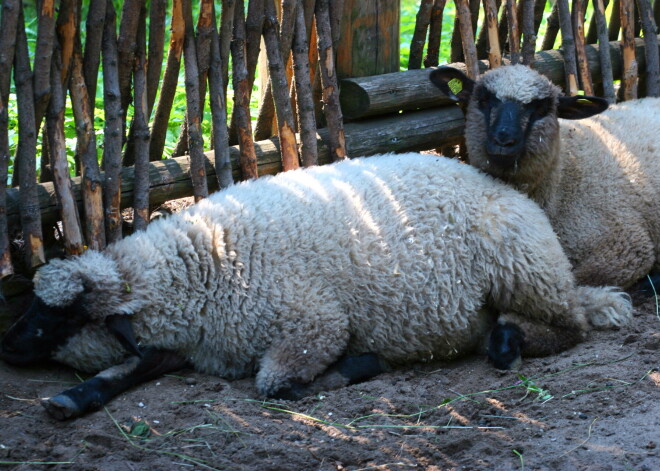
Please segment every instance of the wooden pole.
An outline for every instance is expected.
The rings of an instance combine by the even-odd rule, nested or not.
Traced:
[[[6,213],[6,197],[8,174],[8,167],[10,159],[8,129],[9,120],[8,111],[8,101],[10,88],[11,72],[13,62],[17,33],[16,33],[19,15],[19,0],[4,0],[2,4],[0,23],[0,279],[15,273],[11,261],[8,228]]]
[[[191,165],[191,174],[194,190],[194,196],[196,202],[208,196],[208,190],[203,160],[203,141],[201,125],[202,112],[200,108],[201,100],[199,85],[200,81],[198,65],[198,58],[195,41],[195,34],[192,13],[191,0],[183,0],[184,18],[185,22],[184,57],[186,101],[186,117]]]
[[[623,46],[623,63],[624,61],[623,75],[621,83],[621,88],[624,100],[629,100],[637,98],[637,90],[638,66],[635,54],[634,19],[634,0],[621,0],[620,5],[621,25],[623,33],[622,48]]]
[[[557,0],[559,12],[560,23],[560,27],[562,35],[562,45],[565,62],[566,84],[566,90],[569,95],[574,96],[578,94],[577,67],[575,54],[575,43],[568,0]]]
[[[533,67],[533,63],[535,54],[537,35],[536,37],[535,20],[535,0],[523,0],[522,5],[523,9],[522,14],[522,29],[523,41],[522,52],[523,64]]]
[[[149,38],[147,70],[147,102],[148,116],[152,112],[156,96],[160,83],[160,77],[162,68],[165,36],[165,24],[168,0],[150,0],[150,7]]]
[[[651,6],[650,0],[637,0],[646,46],[645,50],[646,54],[646,96],[660,96],[660,60],[658,52],[658,28],[653,16],[653,10]],[[660,0],[655,3],[660,4]]]
[[[26,264],[31,270],[46,263],[43,246],[43,239],[37,194],[36,165],[36,148],[37,132],[35,122],[33,87],[23,13],[21,5],[18,20],[14,65],[14,80],[16,88],[18,107],[19,133],[18,147],[14,165],[20,167],[20,200],[21,224],[23,231],[23,239],[26,245]]]
[[[407,69],[421,69],[424,46],[426,42],[427,32],[431,18],[431,15],[434,4],[434,0],[421,0],[419,9],[416,15],[416,22],[410,46],[409,64]]]
[[[584,7],[583,0],[573,0],[572,16],[573,30],[575,35],[575,39],[577,59],[577,63],[582,89],[586,95],[593,96],[594,93],[591,75],[586,57],[584,27]]]
[[[94,250],[102,250],[106,243],[104,223],[102,184],[98,163],[96,141],[93,120],[93,109],[85,82],[83,60],[81,52],[80,39],[78,35],[72,59],[71,77],[69,85],[72,107],[76,124],[77,146],[76,152],[79,156],[83,185],[83,189],[85,233],[88,247]]]
[[[148,126],[147,79],[146,42],[146,8],[143,4],[141,9],[136,38],[136,44],[133,69],[134,97],[134,106],[133,128],[135,156],[134,162],[135,179],[136,183],[133,204],[133,229],[137,231],[146,229],[150,221],[148,164],[149,160],[148,154],[150,134]],[[193,188],[195,182],[193,177]]]
[[[517,64],[520,60],[520,47],[519,42],[520,36],[517,15],[517,9],[516,0],[506,0],[506,6],[508,29],[508,37],[510,60],[512,64]]]
[[[106,0],[90,0],[88,13],[86,19],[86,35],[83,62],[84,81],[87,91],[90,109],[94,111],[99,66],[101,59],[101,53],[103,29],[105,18],[106,4]]]
[[[558,33],[560,29],[559,16],[559,5],[556,0],[547,21],[546,31],[541,46],[541,50],[549,50],[554,49],[554,44],[556,40]]]
[[[243,179],[257,178],[258,174],[251,124],[249,108],[249,94],[248,74],[245,53],[245,21],[243,0],[237,0],[235,8],[234,31],[231,48],[233,70],[234,108],[241,152],[240,160]]]
[[[328,0],[317,0],[315,12],[316,26],[318,41],[319,62],[323,92],[324,113],[328,123],[331,153],[333,161],[341,160],[348,157],[346,150],[345,137],[343,126],[343,118],[339,100],[339,92],[333,51],[328,4]]]
[[[160,160],[162,158],[173,101],[176,90],[181,63],[181,58],[183,51],[185,28],[182,5],[182,0],[173,0],[172,5],[172,14],[170,30],[171,32],[166,67],[160,91],[160,97],[157,106],[151,130],[151,138],[149,150],[149,157],[150,161]]]
[[[497,9],[495,0],[484,0],[484,8],[486,16],[486,26],[488,33],[488,57],[490,68],[494,69],[500,66],[502,61],[500,43],[498,34]]]
[[[295,27],[295,33],[293,39],[293,65],[298,112],[298,120],[300,135],[302,164],[306,167],[318,164],[318,154],[316,138],[317,129],[315,119],[315,115],[310,76],[309,52],[303,2],[299,0],[296,10]]]
[[[39,7],[38,30],[34,64],[33,82],[35,105],[35,128],[39,130],[48,105],[51,93],[50,84],[50,63],[53,52],[55,39],[55,0],[41,0]]]
[[[278,134],[281,146],[283,167],[285,171],[299,168],[299,162],[294,121],[285,68],[278,39],[279,25],[273,3],[267,0],[265,8],[264,39],[267,51],[269,72],[278,124]]]
[[[78,207],[72,192],[69,170],[66,153],[66,147],[64,131],[64,113],[65,103],[63,87],[61,81],[62,71],[61,52],[57,47],[53,54],[51,62],[51,89],[52,93],[47,116],[47,124],[49,148],[55,189],[58,197],[64,238],[64,246],[68,255],[77,255],[82,253],[84,249],[83,237],[78,214]]]
[[[467,0],[455,0],[457,16],[459,19],[460,32],[466,66],[467,66],[468,76],[474,80],[478,77],[479,73],[478,61],[474,39],[474,32],[472,28],[472,23],[470,9]]]
[[[447,0],[435,0],[432,8],[428,39],[427,52],[423,62],[425,67],[433,67],[439,65],[439,52],[441,40],[443,15]]]
[[[117,41],[116,36],[116,15],[111,0],[106,0],[107,4],[103,35],[102,48],[105,118],[103,160],[105,172],[103,182],[103,192],[105,219],[106,238],[107,244],[122,239],[122,220],[120,212],[121,196],[121,176],[122,116],[119,86]]]
[[[226,104],[224,91],[223,72],[223,66],[215,10],[212,15],[211,58],[208,80],[213,129],[212,134],[214,146],[216,174],[218,182],[218,188],[225,188],[233,184],[233,180],[228,145],[227,114]]]
[[[603,88],[603,96],[610,104],[614,104],[616,100],[614,89],[611,58],[609,52],[609,48],[603,46],[608,44],[608,31],[605,16],[605,5],[603,0],[594,0],[594,13],[598,36],[598,44],[603,47],[599,47],[599,53],[602,75],[601,73]]]

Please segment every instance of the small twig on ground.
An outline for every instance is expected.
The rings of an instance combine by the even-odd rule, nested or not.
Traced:
[[[565,456],[588,442],[591,436],[592,428],[598,417],[594,418],[590,425],[588,430],[588,434],[587,438],[580,443],[574,447],[568,450],[559,456],[558,458]]]

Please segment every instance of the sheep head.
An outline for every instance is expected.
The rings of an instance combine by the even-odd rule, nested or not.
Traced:
[[[601,98],[585,96],[566,97],[561,95],[560,89],[539,73],[522,64],[497,68],[486,73],[475,82],[458,69],[447,67],[438,68],[430,74],[431,81],[450,98],[466,106],[466,142],[469,162],[474,166],[513,184],[519,183],[529,185],[538,179],[544,179],[554,167],[559,151],[559,125],[558,118],[577,119],[585,118],[604,111],[608,105],[607,101]]]
[[[0,358],[11,364],[22,365],[33,364],[56,357],[56,353],[67,345],[70,339],[80,334],[84,330],[105,331],[118,340],[131,353],[140,355],[129,321],[133,305],[131,292],[125,288],[115,262],[104,254],[91,251],[79,257],[65,260],[55,260],[40,269],[35,276],[35,297],[31,306],[6,333],[1,343]]]

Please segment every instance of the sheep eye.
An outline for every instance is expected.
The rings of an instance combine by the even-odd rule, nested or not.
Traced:
[[[533,101],[526,106],[531,113],[531,119],[534,121],[541,119],[548,115],[550,111],[551,107],[551,98],[546,98]]]
[[[499,102],[495,95],[489,91],[485,89],[481,89],[477,101],[478,107],[482,110],[496,106]]]

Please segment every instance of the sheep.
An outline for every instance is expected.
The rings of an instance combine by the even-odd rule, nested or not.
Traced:
[[[49,261],[35,276],[35,303],[4,336],[0,357],[11,364],[28,364],[50,358],[84,371],[104,372],[42,403],[54,418],[65,419],[93,410],[131,386],[188,364],[200,372],[232,379],[255,375],[259,395],[294,400],[310,393],[367,379],[389,367],[434,359],[449,359],[481,349],[493,327],[513,344],[508,348],[501,339],[489,351],[506,367],[516,360],[518,352],[545,355],[574,346],[591,329],[623,325],[632,316],[628,296],[612,288],[576,287],[568,262],[543,212],[525,196],[469,166],[443,157],[410,153],[357,159],[306,170],[298,170],[233,186],[177,214],[151,223],[149,227],[107,247],[104,252],[89,251],[75,258]],[[492,309],[508,313],[497,321]]]
[[[523,65],[512,65],[488,71],[475,82],[456,69],[445,67],[434,70],[429,78],[444,94],[467,106],[465,134],[468,159],[470,164],[508,183],[529,196],[545,210],[574,269],[577,283],[587,285],[614,285],[627,289],[650,272],[658,272],[660,264],[660,98],[647,98],[626,102],[607,108],[607,102],[601,98],[581,96],[567,97],[560,95],[560,89],[539,73]]]

